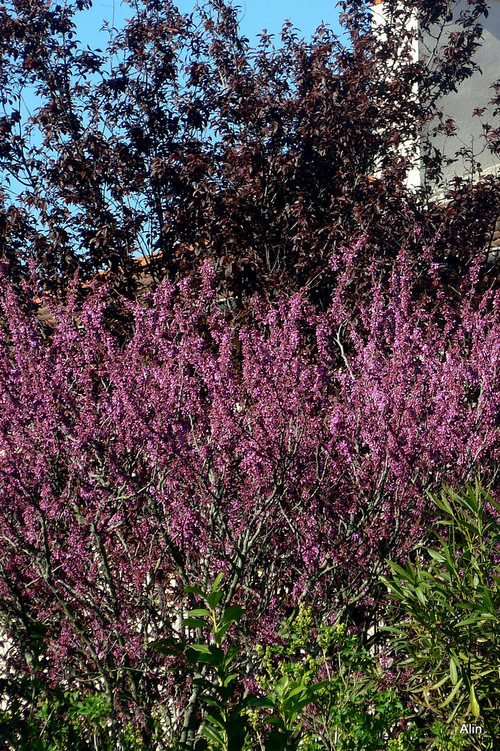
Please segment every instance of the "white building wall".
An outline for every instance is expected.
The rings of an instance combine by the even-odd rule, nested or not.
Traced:
[[[489,16],[480,20],[483,27],[483,37],[473,59],[480,69],[459,85],[456,92],[452,92],[437,102],[437,108],[443,113],[443,121],[449,120],[454,122],[455,129],[453,135],[447,136],[443,134],[431,135],[432,129],[439,123],[438,119],[428,127],[423,137],[429,136],[432,144],[448,158],[458,160],[443,169],[443,181],[448,184],[456,176],[477,178],[480,170],[487,174],[500,172],[500,157],[492,154],[487,147],[482,124],[487,123],[494,128],[500,127],[500,115],[493,116],[494,106],[488,103],[496,92],[490,86],[500,78],[500,0],[489,0]],[[437,27],[433,34],[427,34],[413,44],[414,59],[425,59],[430,66],[435,65],[434,57],[440,55],[449,41],[449,35],[457,29],[456,20],[461,12],[471,7],[466,0],[461,0],[457,3],[449,2],[454,18],[445,25],[443,33],[439,35]],[[408,185],[416,187],[422,185],[426,179],[425,173],[418,163],[418,155],[421,149],[416,148],[417,157],[408,174]],[[388,20],[384,0],[375,0],[373,7],[373,22],[375,28],[380,27]],[[471,149],[473,156],[472,162],[465,157],[455,155],[462,148]],[[474,109],[487,108],[482,117],[474,116]],[[413,16],[411,28],[416,28],[417,22]]]
[[[444,168],[444,179],[449,182],[456,176],[477,178],[479,168],[488,173],[495,172],[500,162],[500,157],[491,153],[487,146],[482,123],[487,123],[497,129],[500,125],[500,116],[493,116],[494,107],[489,102],[495,93],[491,87],[493,83],[500,79],[500,0],[489,0],[489,18],[482,19],[483,35],[480,46],[472,59],[481,68],[459,85],[456,92],[452,92],[438,101],[438,108],[442,111],[444,121],[453,119],[457,132],[451,137],[440,134],[432,138],[433,145],[451,159],[456,159],[456,152],[462,148],[470,149],[474,157],[472,162],[465,157],[459,156],[457,161]],[[419,57],[426,59],[436,50],[436,42],[427,35],[420,43]],[[437,51],[445,45],[451,32],[457,28],[453,21],[446,28],[445,33],[439,43]],[[454,20],[459,16],[460,12],[469,8],[467,0],[461,0],[453,10]],[[474,116],[474,110],[487,107],[482,117]]]

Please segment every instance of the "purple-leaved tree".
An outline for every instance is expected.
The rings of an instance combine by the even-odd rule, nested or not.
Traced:
[[[372,0],[340,1],[348,43],[344,44],[325,26],[309,41],[301,40],[289,22],[276,40],[264,34],[255,48],[240,33],[237,10],[229,0],[207,0],[189,14],[181,14],[171,0],[128,0],[130,21],[112,37],[106,50],[89,50],[76,37],[75,15],[89,7],[89,0],[53,4],[40,0],[3,0],[0,4],[0,208],[0,257],[9,261],[8,277],[18,285],[34,262],[46,287],[62,298],[76,269],[85,280],[106,269],[113,286],[133,299],[138,283],[137,253],[143,256],[154,284],[166,277],[177,282],[207,258],[214,263],[220,293],[230,295],[237,308],[245,310],[252,293],[291,296],[308,284],[310,299],[323,311],[328,306],[334,275],[328,263],[331,253],[367,235],[355,287],[357,297],[371,284],[365,273],[372,257],[383,259],[390,271],[403,244],[418,262],[419,246],[412,233],[418,221],[429,243],[439,229],[436,251],[453,285],[490,238],[498,216],[498,187],[491,177],[474,186],[467,179],[447,194],[447,203],[431,200],[431,186],[439,183],[443,158],[430,141],[423,144],[422,164],[429,179],[424,190],[408,190],[405,177],[417,154],[405,155],[410,143],[416,144],[425,125],[438,122],[446,134],[448,126],[438,119],[438,102],[474,71],[474,52],[481,43],[481,23],[488,9],[484,0],[461,4],[454,0],[383,0],[389,22],[382,34],[372,34]],[[412,59],[415,13],[422,30],[433,29],[435,49],[427,61]],[[23,101],[32,89],[38,92],[37,106],[27,117]],[[498,132],[491,128],[483,144],[497,153],[500,141]],[[458,17],[455,37],[446,33],[450,11]]]

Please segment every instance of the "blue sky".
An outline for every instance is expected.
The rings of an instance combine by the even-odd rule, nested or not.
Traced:
[[[248,37],[252,44],[257,42],[257,35],[267,28],[268,33],[279,34],[284,20],[290,19],[305,38],[310,38],[322,21],[330,25],[337,34],[341,31],[338,21],[339,11],[335,6],[337,0],[235,0],[235,5],[241,6],[241,29],[243,34]],[[117,0],[95,0],[91,10],[77,13],[75,20],[78,25],[78,37],[84,45],[105,48],[107,36],[98,33],[105,19],[111,23],[114,15],[115,27],[121,28],[126,18],[131,17],[133,10],[129,5]],[[178,0],[177,5],[181,12],[190,13],[195,5],[195,0]],[[279,45],[279,35],[276,40]]]

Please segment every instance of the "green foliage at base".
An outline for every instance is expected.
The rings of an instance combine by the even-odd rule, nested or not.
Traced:
[[[406,687],[406,694],[428,709],[449,728],[471,723],[482,727],[485,733],[469,737],[470,748],[494,750],[495,739],[500,737],[500,718],[498,710],[498,688],[500,684],[500,506],[477,480],[474,486],[469,485],[462,494],[449,490],[443,491],[440,497],[429,496],[442,513],[442,529],[435,534],[437,545],[424,549],[420,559],[403,567],[391,562],[392,577],[384,580],[396,605],[386,630],[391,633],[399,665],[411,670],[412,674]]]
[[[297,617],[292,623],[285,623],[280,634],[285,638],[284,645],[257,649],[262,662],[263,674],[257,678],[261,688],[274,698],[277,688],[292,681],[304,691],[315,689],[299,718],[294,716],[296,737],[300,737],[297,748],[313,751],[334,748],[345,751],[367,748],[374,750],[387,748],[388,738],[407,713],[394,691],[382,685],[377,661],[362,644],[358,635],[348,633],[345,624],[328,625],[324,623],[315,628],[312,608],[301,608]],[[315,683],[319,677],[324,679],[319,683]]]
[[[13,697],[5,711],[0,714],[0,737],[6,745],[19,751],[66,751],[71,748],[77,751],[86,751],[97,745],[102,749],[112,748],[105,742],[107,721],[109,716],[109,704],[103,695],[64,690],[58,686],[51,690],[42,687],[36,679],[31,680],[25,678],[20,688],[24,690],[26,698]],[[35,689],[38,695],[31,704],[27,698]],[[85,737],[93,739],[93,745]]]

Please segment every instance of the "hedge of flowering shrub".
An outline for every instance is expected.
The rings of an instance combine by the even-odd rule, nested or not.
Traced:
[[[183,589],[195,580],[206,584],[219,571],[226,576],[225,599],[247,607],[241,626],[246,639],[272,644],[281,619],[294,613],[301,602],[319,609],[325,619],[332,616],[367,626],[377,617],[378,580],[388,557],[400,562],[426,537],[435,512],[425,496],[445,482],[454,487],[481,471],[495,493],[500,442],[498,428],[499,294],[477,295],[474,267],[464,283],[461,307],[452,304],[434,266],[428,265],[435,284],[435,297],[423,297],[403,253],[386,292],[375,278],[370,301],[353,307],[348,288],[359,246],[347,251],[329,311],[319,314],[299,295],[272,308],[253,298],[254,321],[237,329],[218,310],[211,266],[202,267],[200,294],[192,295],[189,280],[176,286],[165,282],[147,304],[127,303],[134,333],[125,344],[105,324],[106,299],[101,289],[80,308],[70,300],[66,309],[53,308],[53,338],[43,338],[35,313],[24,313],[8,286],[4,295],[0,355],[1,599],[2,624],[11,642],[6,667],[17,675],[37,675],[49,684],[97,688],[109,704],[114,731],[134,723],[149,737],[156,704],[168,708],[173,736],[188,740],[196,717],[198,689],[182,671],[174,677],[146,647],[149,640],[182,632],[182,617],[194,601]]]

